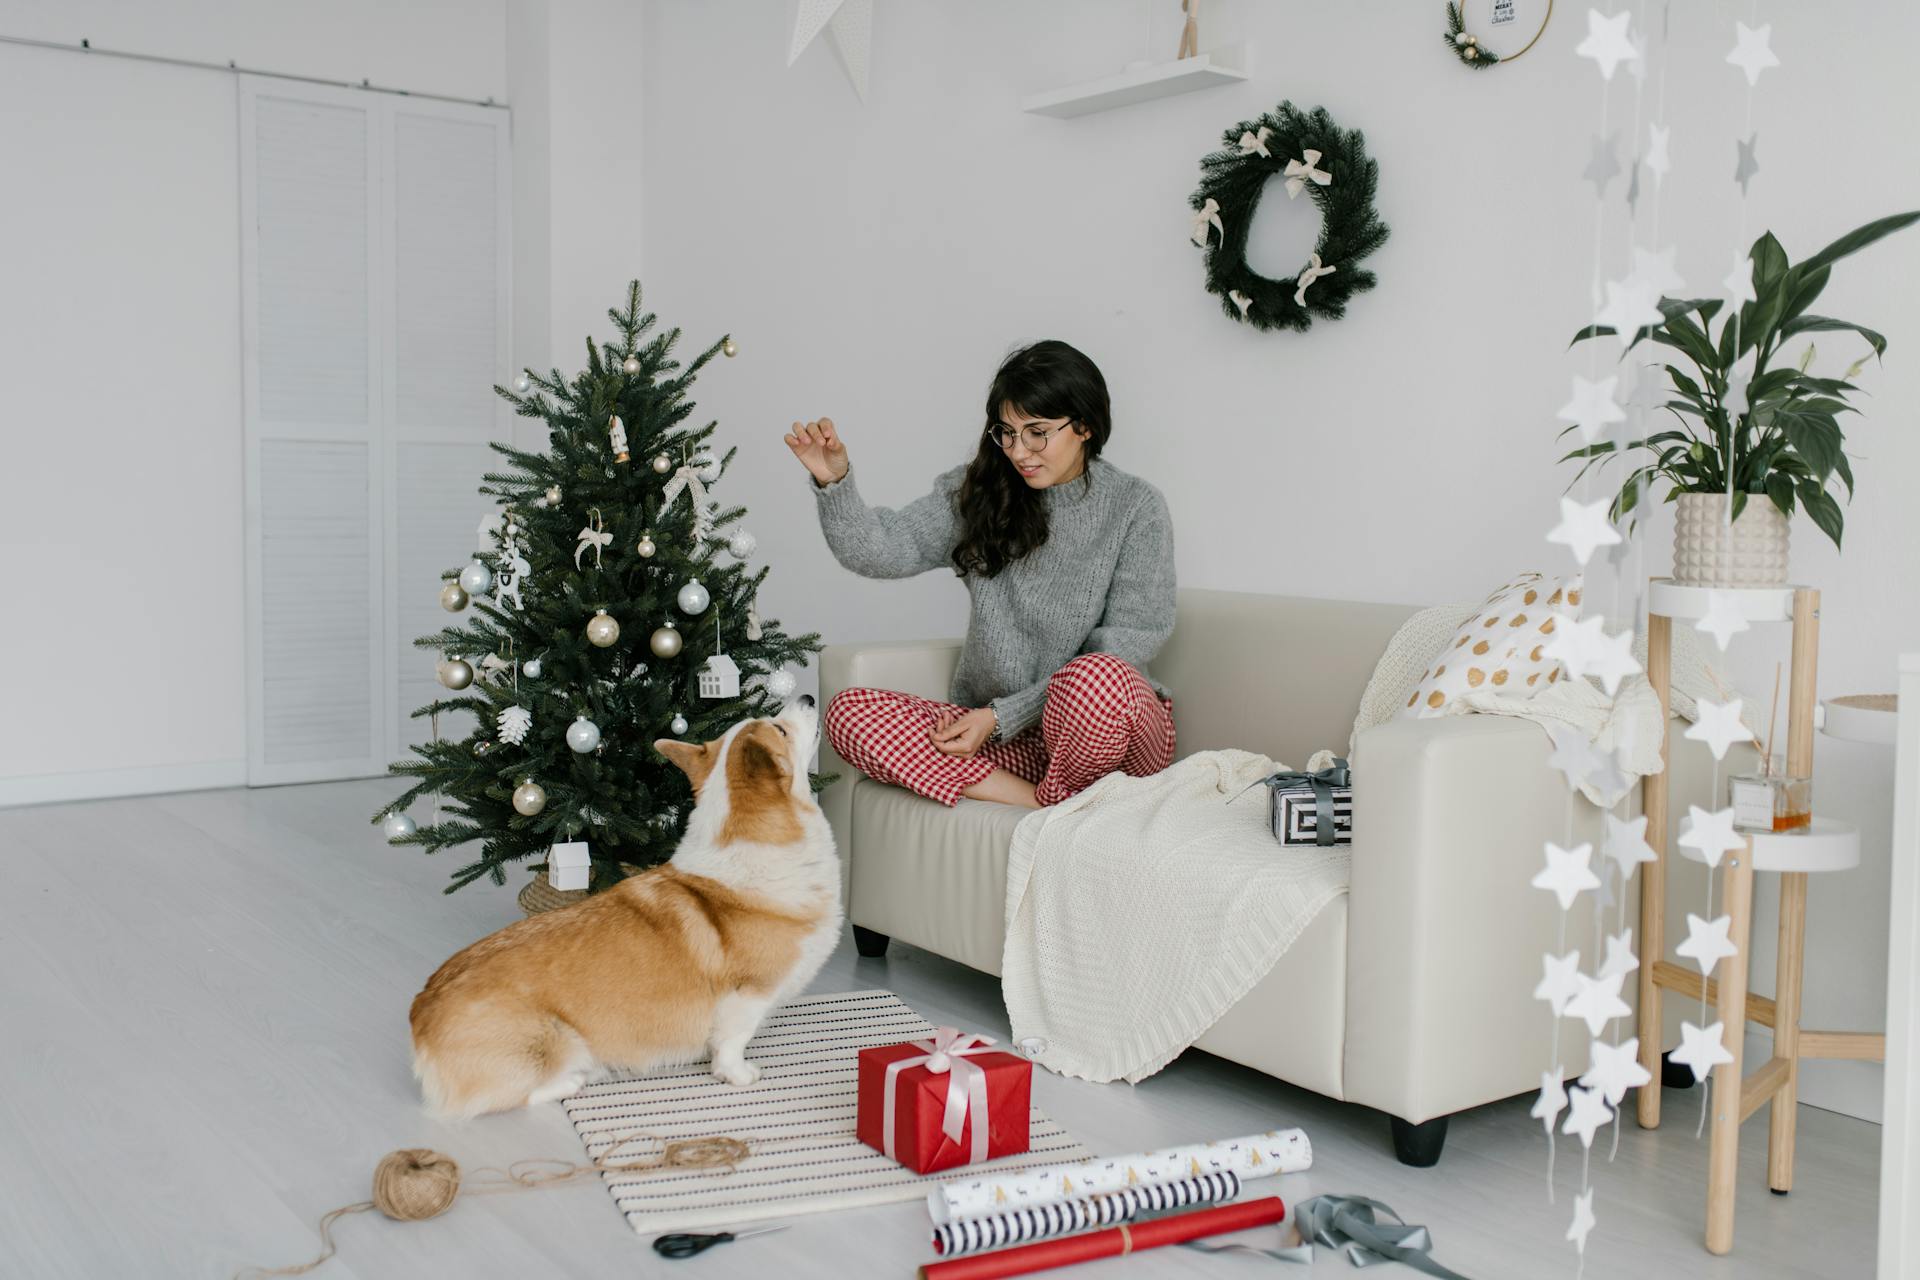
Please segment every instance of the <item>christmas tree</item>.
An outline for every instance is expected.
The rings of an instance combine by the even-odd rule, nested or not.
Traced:
[[[441,697],[411,714],[432,720],[436,735],[389,771],[416,781],[375,815],[394,843],[422,845],[428,853],[479,840],[479,858],[455,872],[447,893],[484,876],[504,885],[504,866],[570,839],[588,842],[594,890],[670,857],[683,830],[692,800],[687,777],[652,747],[663,736],[706,741],[743,718],[773,713],[794,689],[794,676],[783,667],[819,651],[818,635],[790,636],[754,608],[767,568],[750,569],[753,536],[735,526],[745,508],[722,510],[707,495],[735,455],[716,458],[706,445],[718,423],[687,429],[692,381],[716,353],[736,351],[727,336],[682,367],[671,357],[681,331],[655,333],[637,281],[629,285],[626,309],[609,312],[619,340],[598,347],[588,339],[586,370],[573,379],[527,372],[497,393],[550,429],[546,454],[492,444],[511,469],[486,475],[480,490],[500,508],[483,523],[483,551],[472,564],[447,571],[440,602],[466,619],[414,644],[439,653],[439,682],[460,696]],[[440,740],[439,716],[470,711],[478,723],[464,740]],[[429,794],[435,798],[434,819],[416,828],[403,810]]]

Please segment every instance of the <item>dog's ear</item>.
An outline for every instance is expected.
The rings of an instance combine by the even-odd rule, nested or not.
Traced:
[[[765,780],[784,785],[791,777],[791,769],[785,751],[775,750],[761,734],[741,734],[735,745],[739,774],[746,782]]]
[[[700,788],[712,770],[713,764],[712,744],[692,744],[671,739],[659,739],[653,744],[655,749],[677,766],[688,776],[696,791]]]

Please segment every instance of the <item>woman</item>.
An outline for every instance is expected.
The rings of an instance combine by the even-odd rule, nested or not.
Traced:
[[[970,622],[947,704],[886,690],[848,689],[836,694],[825,714],[826,733],[839,755],[868,775],[952,806],[961,795],[1033,808],[1060,802],[1116,769],[1142,777],[1170,764],[1175,742],[1171,699],[1144,671],[1174,629],[1175,583],[1172,525],[1158,489],[1099,458],[1112,430],[1107,384],[1092,360],[1064,342],[1044,341],[1014,352],[1000,365],[987,398],[985,428],[973,460],[938,477],[932,493],[897,511],[867,506],[855,486],[845,446],[830,419],[794,424],[785,441],[813,478],[822,529],[838,562],[862,576],[899,579],[946,565],[965,581],[971,600]]]

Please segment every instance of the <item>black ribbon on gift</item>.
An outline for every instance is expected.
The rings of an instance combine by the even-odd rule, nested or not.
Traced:
[[[1265,785],[1275,792],[1311,788],[1315,798],[1316,824],[1316,844],[1325,848],[1336,844],[1335,815],[1332,792],[1334,788],[1351,788],[1351,771],[1346,758],[1335,757],[1332,766],[1318,771],[1278,771],[1250,785],[1246,790]]]

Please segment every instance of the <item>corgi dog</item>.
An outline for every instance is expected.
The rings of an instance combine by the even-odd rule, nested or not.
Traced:
[[[709,1050],[715,1075],[743,1088],[759,1078],[743,1049],[769,1010],[810,982],[839,940],[843,921],[839,861],[830,829],[811,792],[808,769],[820,725],[813,698],[801,697],[774,717],[744,721],[704,745],[661,739],[654,746],[689,776],[696,799],[686,833],[671,860],[584,901],[512,924],[458,952],[431,977],[410,1008],[414,1066],[430,1113],[466,1118],[562,1098],[612,1073],[693,1061]]]

